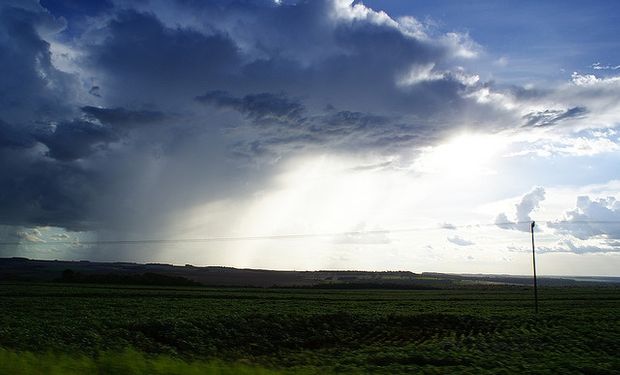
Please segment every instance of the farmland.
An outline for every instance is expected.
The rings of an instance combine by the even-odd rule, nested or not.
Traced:
[[[540,289],[541,313],[533,315],[532,290],[523,286],[474,286],[441,290],[336,290],[261,288],[156,287],[142,286],[76,285],[56,283],[5,283],[0,288],[0,372],[11,373],[77,373],[98,371],[102,373],[324,373],[404,373],[408,372],[443,373],[618,373],[620,366],[620,289],[612,286],[568,287],[549,287]]]

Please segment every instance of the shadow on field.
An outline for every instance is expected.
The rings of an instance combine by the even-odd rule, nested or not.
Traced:
[[[187,352],[204,354],[228,352],[242,352],[254,355],[261,355],[286,350],[311,350],[329,348],[341,348],[356,349],[366,345],[375,345],[385,343],[392,345],[423,342],[449,335],[471,335],[494,332],[498,329],[498,322],[484,318],[464,315],[460,316],[445,314],[425,314],[406,316],[395,315],[378,318],[364,318],[345,313],[310,316],[261,314],[238,317],[225,317],[215,320],[204,320],[182,321],[167,320],[144,322],[122,327],[129,333],[134,345],[139,346],[149,343],[155,345],[148,350],[173,350],[180,353]]]

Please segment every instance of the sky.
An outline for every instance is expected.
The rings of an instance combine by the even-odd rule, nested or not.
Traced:
[[[620,4],[609,1],[374,1],[320,0],[312,1],[72,0],[0,0],[0,255],[47,259],[148,262],[298,270],[341,269],[434,272],[527,274],[531,272],[530,222],[534,220],[539,275],[620,275],[620,41]]]

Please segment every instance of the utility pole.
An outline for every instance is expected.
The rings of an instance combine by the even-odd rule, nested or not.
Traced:
[[[535,251],[534,234],[535,221],[531,221],[531,229],[532,249],[533,271],[534,281],[534,285],[535,307],[535,313],[538,313],[538,299],[537,286],[536,265]]]

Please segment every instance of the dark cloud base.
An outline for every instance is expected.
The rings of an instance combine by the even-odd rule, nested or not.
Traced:
[[[27,226],[51,225],[80,231],[158,227],[177,211],[225,197],[240,197],[266,187],[281,161],[312,151],[355,154],[415,155],[416,150],[435,143],[460,128],[493,132],[508,128],[551,126],[588,115],[591,107],[584,105],[520,114],[476,97],[480,92],[496,90],[494,83],[468,79],[457,57],[469,42],[465,36],[458,38],[463,44],[447,43],[445,37],[411,29],[360,4],[339,4],[326,0],[277,5],[266,1],[169,2],[158,8],[149,8],[149,2],[102,3],[98,6],[74,6],[68,3],[7,2],[0,5],[0,212],[0,224]],[[540,100],[551,93],[514,88],[494,92],[514,101]]]

